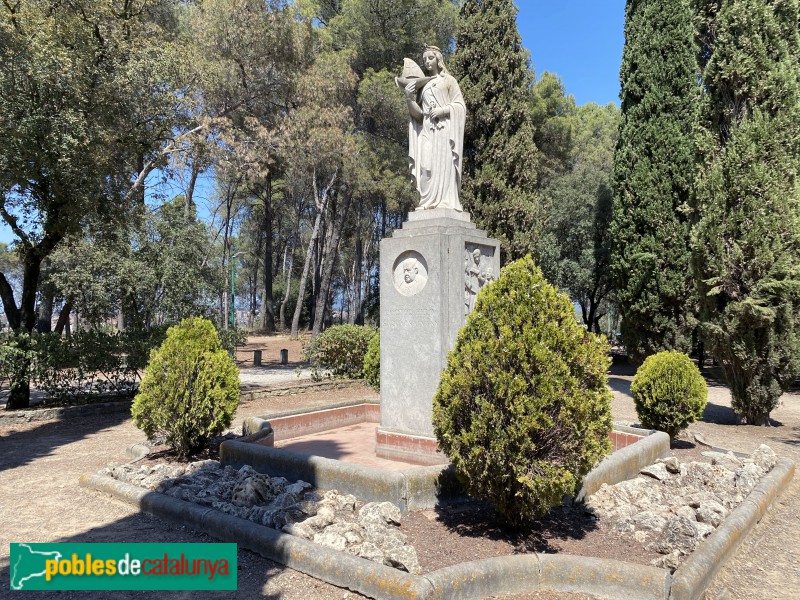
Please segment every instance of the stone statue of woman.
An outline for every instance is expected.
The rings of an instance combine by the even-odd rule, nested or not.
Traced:
[[[427,77],[412,60],[406,58],[403,76],[395,81],[404,88],[410,115],[409,132],[409,154],[411,174],[421,198],[418,210],[438,208],[446,208],[463,211],[459,198],[463,160],[463,140],[466,116],[465,104],[458,83],[446,69],[441,51],[436,46],[427,46],[423,54],[423,66]]]

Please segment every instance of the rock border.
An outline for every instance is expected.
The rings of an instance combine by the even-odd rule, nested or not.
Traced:
[[[565,555],[534,554],[500,557],[458,564],[421,575],[414,575],[325,547],[306,540],[211,509],[119,481],[107,476],[93,474],[80,477],[81,486],[108,494],[154,516],[204,532],[220,540],[234,542],[267,558],[337,586],[355,591],[379,600],[478,600],[491,595],[532,591],[540,589],[580,592],[623,600],[667,600],[671,579],[668,570],[614,560]]]
[[[783,457],[759,482],[751,492],[723,521],[720,525],[686,560],[675,572],[670,590],[669,600],[698,600],[718,572],[735,552],[750,532],[766,513],[773,502],[793,477],[795,472],[795,462]]]

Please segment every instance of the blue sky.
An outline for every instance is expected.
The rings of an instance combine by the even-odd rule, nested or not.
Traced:
[[[625,0],[516,0],[519,11],[517,20],[524,46],[530,50],[533,65],[538,76],[545,71],[555,72],[562,78],[568,94],[573,94],[578,104],[618,102],[619,88],[619,70],[624,39],[623,33]],[[0,242],[10,243],[14,238],[10,230],[0,220]]]
[[[537,77],[544,71],[556,72],[565,84],[567,92],[574,95],[578,105],[593,102],[603,105],[613,101],[618,105],[619,87],[619,71],[624,40],[624,22],[625,0],[515,0],[519,10],[517,20],[524,46],[529,49]]]

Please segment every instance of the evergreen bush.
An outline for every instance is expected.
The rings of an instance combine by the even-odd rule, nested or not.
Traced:
[[[631,384],[631,392],[640,421],[644,427],[667,432],[672,439],[690,424],[701,418],[707,402],[707,386],[698,368],[685,354],[675,351],[663,351],[648,357],[639,368]]]
[[[362,370],[365,381],[376,390],[380,391],[380,335],[378,332],[370,341],[364,359],[363,370]]]
[[[204,448],[209,437],[220,434],[231,422],[239,400],[238,370],[233,361],[223,348],[212,323],[204,318],[191,317],[168,329],[165,342],[152,352],[132,408],[133,423],[145,432],[149,440],[162,439],[182,456],[195,454]]]
[[[529,255],[504,267],[498,280],[481,290],[475,308],[460,331],[433,402],[433,425],[440,447],[451,460],[468,494],[490,502],[509,523],[516,526],[544,513],[579,488],[583,476],[610,451],[609,432],[612,426],[610,404],[612,396],[607,384],[606,371],[610,363],[607,342],[577,324],[570,299],[548,283]]]
[[[323,370],[328,369],[334,377],[353,378],[361,378],[364,362],[364,358],[370,342],[377,332],[375,328],[348,324],[330,327],[312,340],[306,351],[306,356],[312,367],[315,377],[319,377]]]

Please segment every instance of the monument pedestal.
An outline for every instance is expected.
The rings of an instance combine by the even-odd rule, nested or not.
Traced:
[[[497,276],[500,266],[500,242],[489,238],[470,221],[468,214],[449,209],[415,210],[401,229],[382,241],[380,246],[381,422],[376,434],[376,454],[381,457],[420,464],[444,464],[448,460],[438,449],[432,426],[432,400],[447,362],[447,353],[453,349],[458,332],[464,324],[479,289]]]

